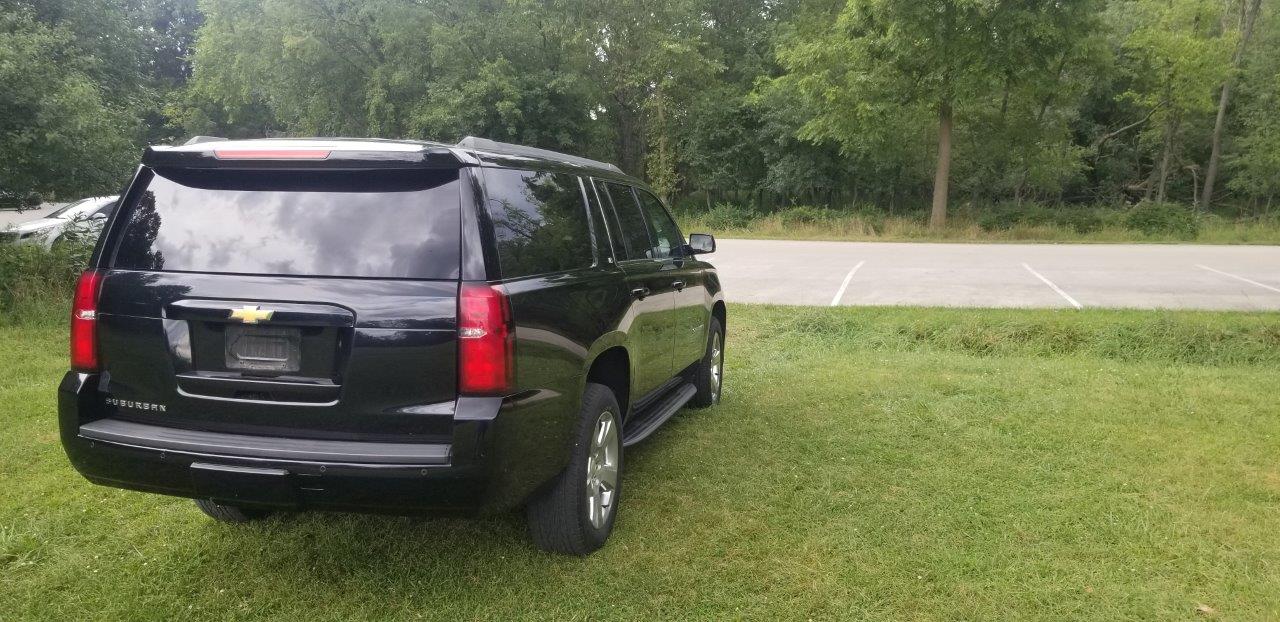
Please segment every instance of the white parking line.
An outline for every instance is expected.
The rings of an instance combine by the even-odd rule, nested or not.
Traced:
[[[1045,277],[1030,267],[1027,263],[1023,263],[1024,268],[1043,282],[1068,301],[1071,305],[1077,309],[1083,309],[1082,305],[1072,297]]]
[[[842,297],[847,289],[853,276],[865,262],[864,260],[857,263],[848,273],[844,279],[840,287],[831,301],[830,306],[838,306]]]
[[[1280,288],[1273,287],[1250,279],[1209,267],[1204,265],[1196,264],[1196,267],[1223,275],[1241,281],[1269,290],[1280,293]]]

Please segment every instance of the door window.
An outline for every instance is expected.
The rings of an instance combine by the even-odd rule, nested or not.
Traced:
[[[615,215],[619,230],[618,236],[621,240],[627,259],[642,259],[648,257],[651,246],[648,228],[640,208],[630,187],[612,182],[597,182],[597,186],[603,189],[610,199]]]
[[[637,189],[636,192],[644,209],[645,215],[650,227],[652,243],[648,253],[649,257],[656,259],[678,256],[683,245],[683,240],[677,226],[658,199],[649,192]]]

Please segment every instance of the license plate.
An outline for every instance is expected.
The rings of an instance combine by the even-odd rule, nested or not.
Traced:
[[[232,325],[226,327],[225,338],[225,366],[230,370],[288,373],[300,371],[301,343],[300,329],[294,328],[239,326]]]

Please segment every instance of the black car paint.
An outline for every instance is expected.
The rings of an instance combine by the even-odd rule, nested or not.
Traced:
[[[113,235],[119,234],[122,209],[108,223],[90,264],[104,270],[99,320],[102,373],[68,372],[59,389],[59,418],[63,445],[76,468],[94,483],[190,497],[206,496],[228,486],[242,496],[226,499],[253,505],[402,512],[447,508],[500,510],[519,505],[567,465],[578,403],[594,363],[606,352],[625,352],[630,383],[624,410],[632,411],[656,398],[701,359],[711,313],[723,314],[723,295],[713,267],[687,251],[670,259],[620,261],[609,244],[601,214],[591,213],[596,260],[591,268],[501,281],[477,168],[488,166],[558,171],[580,176],[585,197],[592,177],[643,187],[638,181],[607,171],[494,154],[470,153],[459,169],[462,225],[460,279],[444,281],[142,272],[107,269]],[[191,358],[190,328],[203,305],[289,305],[326,319],[339,344],[328,379],[341,387],[338,402],[302,403],[200,396],[180,389],[180,378]],[[85,438],[79,426],[108,416],[161,426],[258,436],[447,444],[449,464],[328,463],[157,449]],[[486,281],[504,286],[511,304],[516,340],[515,388],[503,398],[456,395],[456,303],[459,282]],[[285,474],[281,477],[253,477],[257,471]],[[131,187],[151,173],[143,166]],[[146,409],[145,404],[164,404],[164,412]]]

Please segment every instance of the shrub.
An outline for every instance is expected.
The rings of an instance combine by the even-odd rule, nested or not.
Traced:
[[[995,231],[1011,229],[1022,222],[1022,212],[1015,204],[1005,203],[996,205],[987,210],[979,217],[978,222],[979,227],[986,231]]]
[[[777,215],[784,226],[807,225],[826,223],[838,218],[839,214],[832,210],[811,206],[795,206],[779,211]]]
[[[750,225],[754,215],[749,209],[741,207],[728,203],[718,203],[711,210],[704,212],[700,219],[703,225],[717,231],[746,228]]]
[[[983,213],[978,220],[979,227],[986,231],[994,231],[1009,230],[1019,226],[1069,228],[1080,234],[1084,234],[1100,230],[1106,225],[1103,210],[1098,208],[1082,207],[1063,207],[1051,208],[1036,204],[1026,204],[1021,207],[1011,203],[1003,203],[995,206]]]
[[[1199,217],[1192,211],[1184,206],[1169,203],[1143,202],[1129,210],[1125,219],[1125,227],[1149,235],[1172,235],[1182,239],[1193,239],[1198,235],[1200,227]]]
[[[67,242],[50,251],[36,245],[0,245],[0,323],[19,323],[48,320],[59,317],[68,312],[75,281],[88,262],[92,249],[91,242]]]
[[[1106,225],[1103,215],[1096,209],[1079,208],[1063,210],[1059,218],[1059,223],[1072,229],[1081,235],[1101,230]]]

